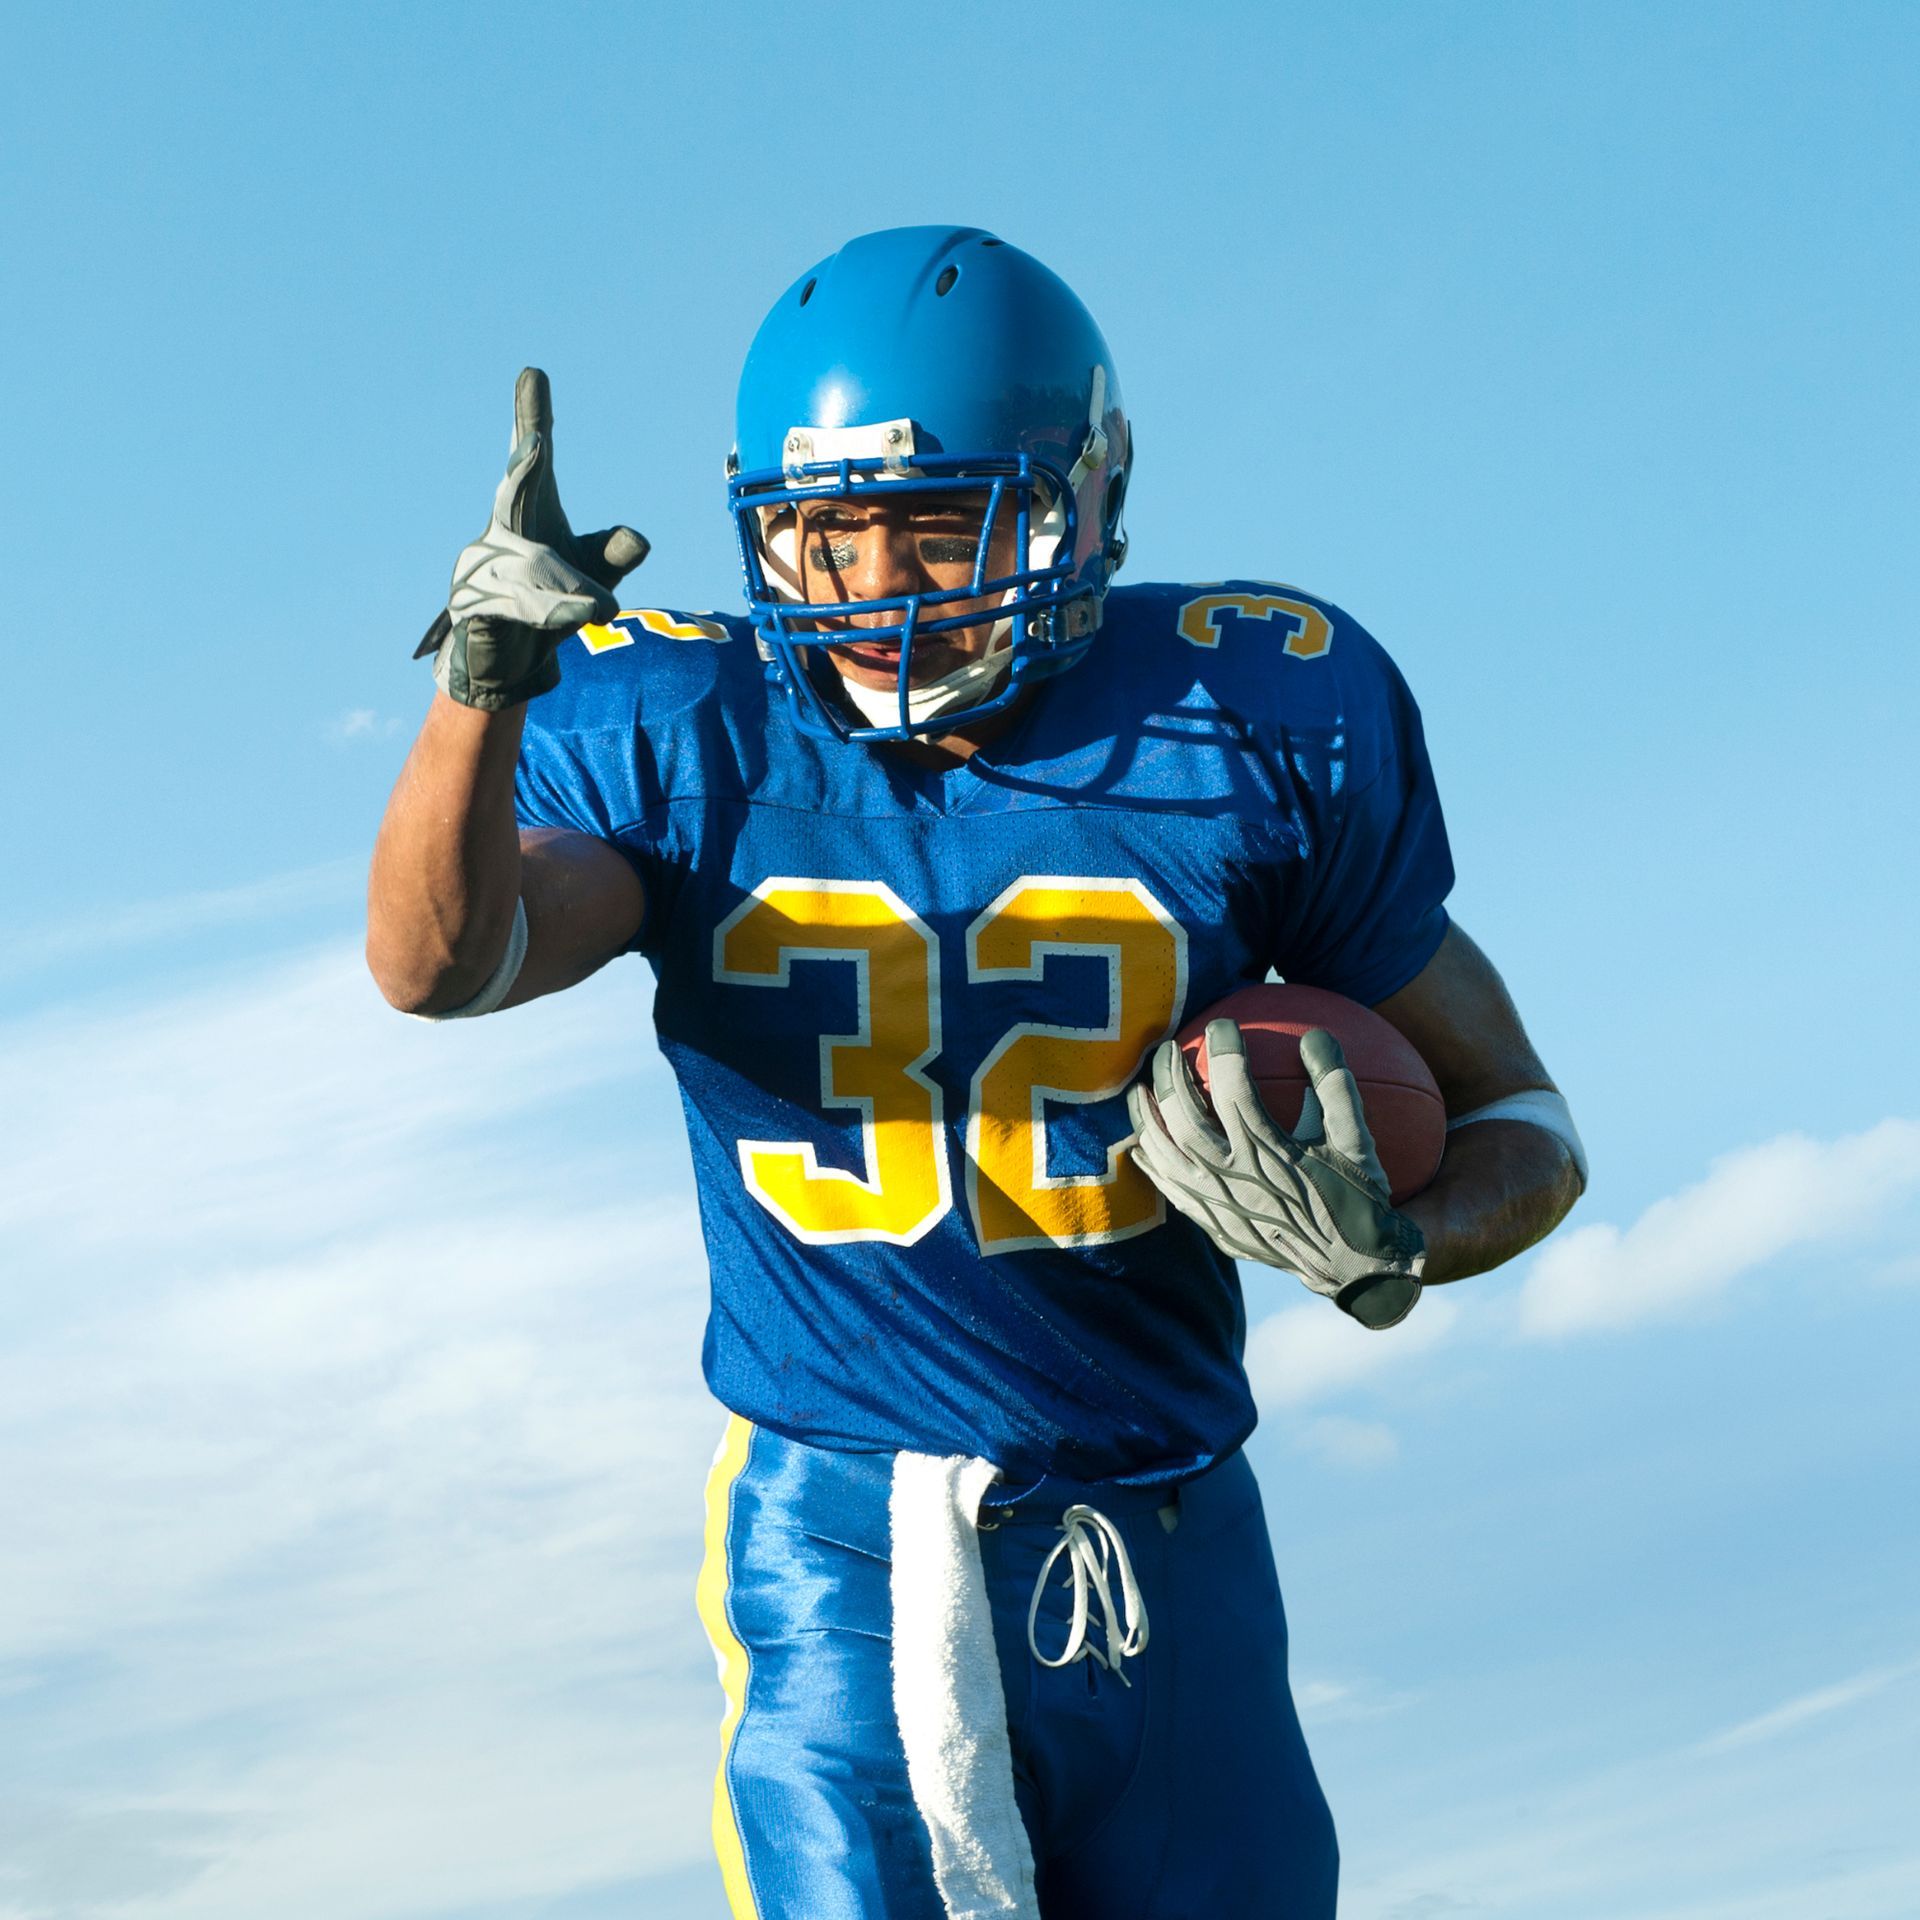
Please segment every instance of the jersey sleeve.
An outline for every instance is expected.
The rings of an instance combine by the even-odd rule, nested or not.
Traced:
[[[1325,798],[1299,909],[1283,929],[1274,964],[1287,981],[1324,987],[1367,1005],[1377,1004],[1408,983],[1432,958],[1449,924],[1444,902],[1455,878],[1449,844],[1417,705],[1405,682],[1385,653],[1369,642],[1369,685],[1348,704],[1349,737],[1343,777]]]
[[[590,626],[563,642],[561,684],[529,704],[516,777],[516,815],[522,827],[553,827],[589,835],[615,846],[639,876],[645,896],[642,924],[629,950],[657,956],[700,840],[702,810],[708,802],[738,797],[744,783],[733,726],[749,741],[764,735],[765,682],[746,622],[654,608],[625,612],[606,626]]]
[[[556,828],[588,835],[613,845],[635,869],[645,894],[642,923],[628,951],[651,952],[655,947],[673,892],[674,872],[661,847],[659,831],[666,810],[659,794],[648,795],[648,760],[644,743],[633,726],[572,727],[548,721],[537,702],[529,711],[516,773],[514,812],[521,828]]]

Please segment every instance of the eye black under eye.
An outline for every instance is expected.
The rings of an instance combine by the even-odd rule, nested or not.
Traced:
[[[978,555],[979,541],[975,537],[928,535],[921,539],[921,553],[924,560],[934,564],[972,564]]]
[[[813,564],[823,568],[844,569],[853,566],[856,561],[856,542],[850,537],[833,538],[817,537],[809,549],[809,556]]]

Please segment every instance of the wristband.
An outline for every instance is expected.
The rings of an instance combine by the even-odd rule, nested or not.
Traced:
[[[1491,1120],[1513,1120],[1541,1128],[1560,1140],[1568,1149],[1584,1190],[1588,1180],[1587,1155],[1565,1098],[1551,1089],[1529,1089],[1506,1097],[1448,1121],[1448,1133],[1479,1122]]]

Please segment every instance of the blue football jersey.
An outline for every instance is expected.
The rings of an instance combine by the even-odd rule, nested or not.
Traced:
[[[1452,864],[1415,704],[1385,651],[1343,612],[1290,586],[1232,582],[1116,588],[1086,663],[1040,686],[1012,728],[958,769],[930,770],[888,750],[816,740],[795,729],[742,619],[637,611],[565,642],[562,685],[530,706],[517,788],[521,823],[583,831],[619,846],[643,879],[648,907],[637,944],[657,972],[655,1022],[685,1104],[713,1285],[705,1372],[720,1402],[759,1425],[819,1445],[984,1455],[1012,1475],[1149,1481],[1187,1476],[1234,1450],[1255,1424],[1241,1357],[1245,1320],[1236,1269],[1132,1167],[1123,1094],[1152,1047],[1197,1012],[1270,971],[1374,1004],[1413,978],[1441,941]]]

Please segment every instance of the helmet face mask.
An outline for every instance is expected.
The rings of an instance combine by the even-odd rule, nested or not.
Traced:
[[[728,481],[747,594],[763,657],[803,732],[844,741],[887,741],[958,732],[1007,709],[1032,684],[1077,662],[1093,639],[1107,582],[1125,548],[1118,521],[1131,445],[1104,339],[1079,301],[1037,261],[976,230],[921,228],[864,236],[797,281],[759,330],[741,382],[738,442]],[[962,498],[977,502],[981,531],[968,581],[880,598],[807,599],[809,573],[799,554],[800,515],[824,501],[899,512]],[[897,680],[888,688],[837,672],[849,647],[898,646]],[[990,561],[1010,530],[1012,567],[990,573]],[[929,653],[960,662],[930,674]]]
[[[797,705],[802,726],[841,739],[939,734],[1000,712],[1046,670],[1056,624],[1069,628],[1068,608],[1092,625],[1086,595],[1073,596],[1072,553],[1078,515],[1059,471],[1022,454],[981,472],[982,463],[927,455],[906,473],[889,473],[878,459],[803,463],[798,472],[737,476],[734,493],[744,569],[762,648]],[[835,499],[913,512],[915,504],[972,504],[977,528],[970,577],[961,584],[881,597],[806,598],[810,570],[800,563],[803,512]],[[898,646],[897,685],[880,699],[853,679],[823,680],[819,668],[847,649]],[[931,653],[964,649],[966,661],[930,681],[922,667]],[[996,568],[996,547],[1012,555],[1012,569]],[[837,697],[853,707],[858,720],[839,710]]]

